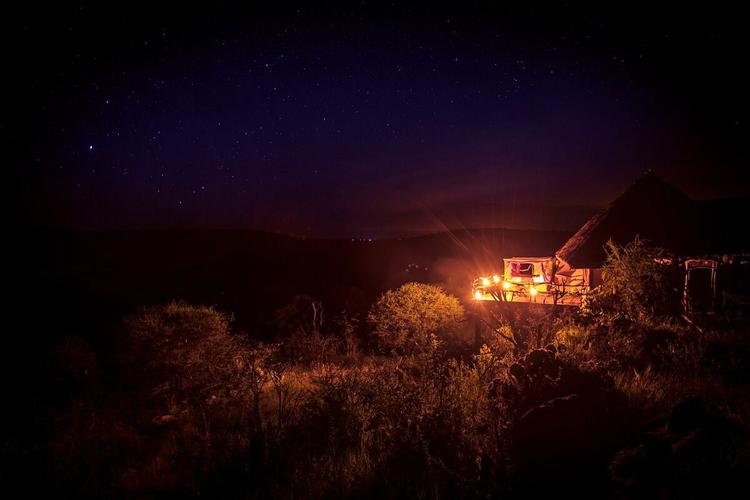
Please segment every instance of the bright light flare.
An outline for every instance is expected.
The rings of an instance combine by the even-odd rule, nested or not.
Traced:
[[[476,291],[474,294],[475,301],[476,300],[481,300],[483,297],[483,295],[481,291]]]
[[[532,297],[537,295],[538,291],[535,287],[531,286],[529,289],[529,293]]]
[[[499,283],[500,281],[500,277],[497,275],[493,275],[493,280],[495,283]]]
[[[509,290],[511,287],[511,283],[508,281],[504,281],[503,284],[503,288],[507,290]]]
[[[482,278],[482,282],[483,286],[489,286],[490,284],[490,280],[487,278]]]

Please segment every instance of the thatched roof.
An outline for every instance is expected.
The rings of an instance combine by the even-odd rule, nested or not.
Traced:
[[[683,193],[661,179],[651,171],[635,182],[606,208],[588,221],[556,252],[556,256],[570,266],[576,268],[601,268],[607,257],[603,246],[610,239],[621,245],[631,241],[638,235],[652,244],[682,255],[696,251],[697,247],[702,245],[702,217],[697,217],[697,204]]]

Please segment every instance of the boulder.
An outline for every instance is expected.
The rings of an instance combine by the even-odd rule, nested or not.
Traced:
[[[709,497],[722,498],[740,491],[748,492],[748,482],[744,475],[734,467],[737,455],[738,429],[730,420],[713,411],[700,398],[690,398],[675,405],[671,410],[664,430],[647,435],[645,442],[636,447],[623,450],[616,455],[609,468],[610,475],[615,491],[621,496],[629,498],[642,497]]]
[[[674,433],[686,433],[692,430],[702,428],[709,424],[709,416],[705,404],[700,398],[695,397],[683,401],[675,405],[672,409],[668,418],[666,426],[667,431]]]

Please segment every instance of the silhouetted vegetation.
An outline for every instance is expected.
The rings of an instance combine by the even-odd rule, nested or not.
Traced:
[[[229,311],[177,301],[135,308],[107,332],[107,342],[93,342],[71,335],[58,342],[43,364],[51,396],[39,401],[33,421],[34,437],[23,461],[5,466],[5,474],[30,494],[55,492],[81,497],[174,495],[255,498],[527,496],[546,493],[629,497],[741,496],[748,493],[750,345],[745,318],[707,320],[698,325],[685,322],[673,307],[678,284],[663,252],[637,240],[623,247],[610,244],[604,284],[580,309],[522,304],[465,304],[438,286],[408,282],[373,299],[367,311],[328,307],[322,299],[294,293],[272,313],[262,335],[237,328]],[[30,480],[41,472],[48,478],[44,483]]]

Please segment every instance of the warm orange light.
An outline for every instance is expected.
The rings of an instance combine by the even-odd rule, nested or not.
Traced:
[[[500,277],[497,275],[493,275],[493,281],[496,283],[500,282]]]
[[[482,278],[482,284],[485,286],[489,286],[490,284],[490,280],[487,278]]]
[[[535,287],[531,286],[529,289],[529,292],[530,296],[536,296],[538,292],[538,291]]]
[[[474,298],[477,300],[481,300],[483,296],[482,292],[480,291],[476,291],[474,295]]]
[[[511,283],[507,281],[505,281],[503,282],[503,286],[506,290],[510,289],[511,285]]]

